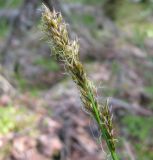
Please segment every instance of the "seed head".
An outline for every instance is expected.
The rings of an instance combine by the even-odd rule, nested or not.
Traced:
[[[86,73],[82,64],[79,59],[79,48],[78,41],[76,40],[70,40],[69,37],[65,22],[64,22],[62,17],[60,13],[56,13],[55,11],[51,12],[44,4],[43,8],[42,19],[42,28],[45,33],[46,36],[51,45],[51,47],[56,58],[64,63],[66,70],[71,76],[73,80],[76,84],[80,92],[80,96],[86,110],[88,110],[96,120],[101,131],[104,136],[104,137],[107,142],[108,148],[114,151],[115,151],[114,138],[113,139],[112,125],[112,121],[108,105],[108,103],[102,106],[99,105],[97,101],[96,89],[92,82],[87,78]]]

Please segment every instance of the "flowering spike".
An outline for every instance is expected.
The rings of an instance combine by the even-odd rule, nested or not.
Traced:
[[[56,11],[50,12],[50,11],[44,4],[43,8],[42,19],[42,28],[44,32],[52,46],[54,56],[60,61],[64,63],[66,71],[69,73],[73,80],[76,84],[80,92],[80,97],[84,105],[85,110],[87,110],[95,119],[104,138],[111,153],[113,160],[118,160],[117,156],[115,152],[115,147],[113,133],[112,125],[112,121],[109,109],[108,102],[108,101],[102,106],[98,105],[97,98],[96,89],[92,82],[87,78],[86,73],[82,64],[79,59],[79,48],[78,41],[76,40],[70,40],[69,38],[67,29],[62,17],[60,13],[56,13]]]

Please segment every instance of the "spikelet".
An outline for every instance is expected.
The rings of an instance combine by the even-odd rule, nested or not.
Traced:
[[[53,51],[54,56],[60,61],[64,63],[67,72],[69,73],[73,80],[76,84],[80,92],[80,97],[84,105],[85,109],[89,111],[95,119],[104,138],[111,153],[113,160],[117,160],[117,156],[115,156],[115,147],[112,128],[112,121],[108,105],[108,103],[102,106],[99,105],[96,99],[97,96],[95,87],[91,81],[87,78],[86,73],[82,64],[79,59],[79,48],[78,41],[76,40],[70,40],[68,35],[67,26],[64,22],[62,17],[60,13],[56,13],[55,11],[51,12],[44,4],[43,8],[42,19],[42,29],[47,37],[48,40],[51,45],[51,48]]]

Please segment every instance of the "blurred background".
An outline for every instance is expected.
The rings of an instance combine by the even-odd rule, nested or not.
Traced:
[[[90,78],[96,85],[98,90],[100,102],[104,102],[107,97],[111,97],[109,101],[112,111],[114,123],[114,132],[115,136],[118,140],[116,144],[118,154],[121,160],[153,160],[153,53],[153,0],[4,0],[0,0],[0,160],[102,160],[111,159],[105,143],[101,139],[95,123],[82,108],[78,91],[68,75],[65,74],[64,67],[58,64],[51,54],[50,48],[43,38],[43,34],[40,29],[41,7],[43,2],[52,10],[54,8],[62,14],[68,26],[71,38],[78,37],[80,46],[80,57]]]

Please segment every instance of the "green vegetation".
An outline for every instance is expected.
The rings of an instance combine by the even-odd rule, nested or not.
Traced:
[[[34,126],[31,125],[34,124],[35,124],[37,120],[38,117],[34,114],[24,107],[23,106],[20,108],[15,107],[15,106],[10,105],[8,106],[0,106],[0,136],[5,136],[10,133],[20,133],[24,132],[24,130],[28,129]],[[0,159],[6,159],[7,155],[8,157],[12,149],[12,145],[10,141],[9,140],[2,148],[1,146],[0,155]],[[37,131],[33,130],[27,133],[31,135],[31,136],[35,134],[37,133],[35,132]]]
[[[150,95],[151,98],[153,95],[153,86],[151,85],[152,86],[145,87],[145,92],[149,95]],[[153,109],[153,101],[152,99],[148,105],[149,107],[147,108]]]
[[[144,140],[147,141],[146,137],[147,138],[148,138],[152,136],[151,131],[153,131],[153,126],[152,128],[153,121],[153,117],[142,117],[135,115],[131,116],[126,116],[123,120],[123,122],[127,128],[127,132],[130,136],[135,137],[142,141]],[[150,140],[149,140],[150,142],[152,141]],[[153,141],[152,142],[153,144]]]
[[[0,37],[5,37],[6,36],[8,32],[10,27],[9,26],[7,23],[7,21],[2,19],[1,21],[0,19]]]
[[[14,77],[16,80],[19,90],[23,92],[27,92],[29,94],[33,97],[38,97],[40,92],[41,91],[47,88],[46,87],[44,84],[40,85],[31,85],[33,84],[30,85],[28,81],[23,77],[19,75],[15,74],[17,75],[14,75]]]
[[[21,5],[22,1],[20,0],[0,0],[0,9],[5,9],[3,8],[7,9],[11,8],[15,8]],[[0,22],[0,39],[2,37],[6,37],[10,28],[10,26],[5,19],[1,19]]]
[[[146,31],[139,30],[141,29],[136,27],[133,29],[133,35],[131,40],[133,43],[134,44],[138,46],[139,47],[144,48],[144,41],[147,36]]]
[[[142,143],[137,143],[139,144],[135,144],[136,153],[137,155],[137,159],[142,160],[152,160],[153,158],[153,153],[151,149],[148,148],[150,147],[148,147]]]
[[[21,76],[18,74],[14,74],[14,77],[17,82],[17,84],[20,90],[22,91],[26,89],[27,87],[27,83],[26,79]]]
[[[93,15],[84,13],[85,14],[76,13],[74,13],[70,15],[72,20],[74,24],[75,25],[82,24],[86,26],[87,27],[95,27],[96,25],[95,17]]]
[[[118,7],[115,13],[116,14],[115,18],[116,16],[116,22],[117,20],[118,24],[123,25],[128,23],[132,24],[130,23],[134,21],[136,20],[136,21],[141,19],[143,14],[142,13],[144,9],[144,5],[140,3],[139,4],[130,2],[129,0],[123,0],[118,6]]]
[[[14,120],[15,116],[13,119],[13,115],[14,116],[16,111],[15,110],[13,107],[10,107],[6,108],[0,107],[0,114],[1,112],[0,119],[1,119],[0,124],[0,134],[5,134],[9,132],[9,131],[14,129],[15,128],[15,124]]]
[[[37,60],[33,63],[36,65],[38,65],[49,71],[51,71],[55,72],[59,71],[59,66],[57,62],[56,64],[56,61],[49,58],[47,59],[40,58],[36,59]]]
[[[132,28],[133,35],[131,39],[132,42],[139,47],[144,48],[144,42],[146,38],[153,38],[153,23],[145,22],[139,22],[141,23],[137,22],[139,23],[135,23]]]
[[[3,7],[8,8],[18,7],[21,3],[23,1],[19,0],[1,0],[0,3],[0,8],[5,8]]]
[[[0,135],[6,134],[12,131],[14,131],[14,132],[22,130],[30,125],[31,125],[32,122],[34,122],[36,117],[30,113],[29,112],[29,111],[22,107],[23,108],[16,108],[13,106],[2,107],[0,106]]]
[[[147,17],[151,16],[152,12],[152,5],[147,5],[144,3],[133,3],[128,0],[123,0],[118,7],[115,13],[116,15],[116,22],[119,27],[120,27],[129,34],[130,32],[131,38],[131,42],[138,46],[139,47],[144,48],[144,40],[147,38],[153,37],[153,23],[147,19],[149,18]]]
[[[104,3],[100,0],[65,0],[65,2],[75,3],[88,4],[99,4]]]
[[[13,76],[17,83],[18,88],[22,91],[28,91],[32,96],[37,97],[39,93],[39,91],[45,89],[46,87],[46,85],[44,84],[37,86],[30,84],[30,81],[24,77],[22,76],[24,75],[20,75],[19,70],[18,72],[13,74],[15,75]],[[38,58],[32,63],[35,65],[37,65],[43,68],[48,71],[52,72],[56,72],[59,71],[60,67],[56,61],[54,60],[49,59],[51,58],[46,59],[42,58]]]
[[[38,97],[41,89],[37,87],[32,87],[28,90],[30,94],[32,97]]]
[[[148,86],[150,87],[146,87],[145,90],[148,94],[153,95],[153,86]]]
[[[129,138],[134,140],[132,140],[132,144],[134,144],[134,148],[137,153],[137,159],[145,160],[148,159],[153,159],[153,152],[148,148],[153,145],[153,141],[152,137],[153,129],[152,125],[153,123],[153,117],[142,117],[134,115],[132,116],[127,116],[123,119],[123,123],[125,127],[124,129],[127,135],[127,137],[131,137]]]

